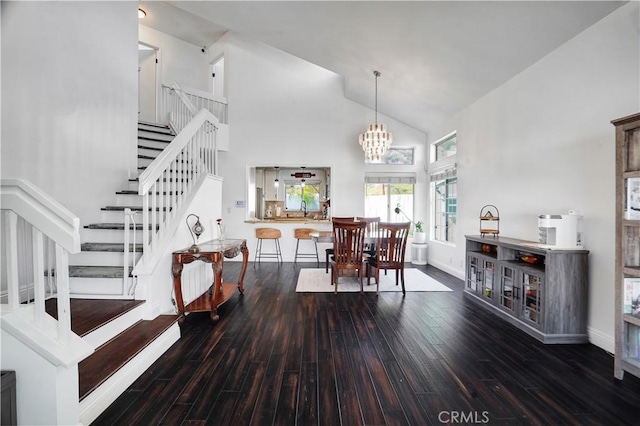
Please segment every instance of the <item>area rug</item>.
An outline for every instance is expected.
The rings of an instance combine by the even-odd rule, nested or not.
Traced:
[[[334,288],[331,284],[331,273],[326,273],[324,268],[302,268],[300,272],[296,288],[296,292],[333,292]],[[405,271],[405,288],[407,292],[453,291],[451,289],[417,269],[407,268]],[[401,284],[395,285],[395,271],[389,270],[387,276],[382,270],[380,276],[380,292],[401,292],[402,288]],[[338,283],[338,292],[360,292],[360,287],[359,278],[351,277],[340,277]],[[376,292],[375,280],[371,278],[371,285],[367,286],[366,281],[364,277],[364,292]]]

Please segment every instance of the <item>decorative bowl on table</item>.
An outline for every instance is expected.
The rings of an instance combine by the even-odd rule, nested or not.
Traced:
[[[534,265],[542,262],[543,258],[540,257],[536,255],[528,253],[519,253],[517,257],[517,259],[523,262]]]

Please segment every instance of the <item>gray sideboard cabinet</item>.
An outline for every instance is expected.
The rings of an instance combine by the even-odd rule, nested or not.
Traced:
[[[503,237],[468,236],[466,238],[466,265],[465,296],[496,314],[544,343],[553,344],[587,343],[588,250],[579,249],[549,249],[535,242]]]

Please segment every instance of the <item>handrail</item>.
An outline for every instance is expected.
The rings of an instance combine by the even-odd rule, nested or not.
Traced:
[[[228,105],[227,98],[214,95],[215,94],[198,89],[182,85],[178,86],[175,82],[174,85],[182,89],[185,93],[203,98],[212,101],[217,102],[223,104]]]
[[[44,298],[54,296],[54,286],[57,298],[58,316],[58,331],[57,340],[60,345],[64,345],[70,340],[71,328],[68,254],[80,252],[80,243],[79,218],[32,183],[22,179],[2,179],[0,191],[2,208],[4,215],[6,254],[8,310],[15,311],[28,308],[34,310],[33,323],[36,327],[43,326],[47,320]],[[18,239],[18,217],[22,218],[29,229]],[[19,256],[19,246],[23,247],[21,253],[27,248],[31,248],[31,256]],[[24,270],[32,269],[33,276],[26,278]],[[32,234],[30,243],[24,236],[28,233]],[[44,239],[45,235],[53,243],[53,247]]]
[[[215,174],[217,169],[217,153],[216,126],[220,122],[209,110],[203,109],[194,117],[139,177],[138,193],[143,197],[142,220],[143,238],[142,236],[143,258],[159,244],[172,221],[177,215],[178,209],[189,196],[196,182],[205,174]]]
[[[0,181],[1,203],[2,209],[12,210],[39,229],[48,237],[55,241],[70,253],[78,253],[80,249],[80,219],[32,183],[23,179],[3,179]]]
[[[176,132],[180,132],[185,124],[202,109],[208,110],[223,124],[228,124],[227,118],[228,108],[227,99],[223,97],[219,97],[201,90],[178,85],[176,82],[169,86],[162,84],[162,97],[163,95],[162,107],[167,109],[161,115],[167,119],[169,124]]]
[[[139,195],[145,195],[150,189],[152,185],[156,182],[192,139],[200,129],[207,122],[211,124],[213,128],[208,130],[214,130],[218,121],[216,117],[206,110],[201,110],[194,118],[171,142],[153,161],[139,176]]]

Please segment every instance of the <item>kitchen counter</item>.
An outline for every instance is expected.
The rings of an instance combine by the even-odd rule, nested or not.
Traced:
[[[327,224],[331,223],[331,220],[327,219],[318,219],[299,217],[280,217],[278,218],[252,219],[246,220],[245,219],[245,223],[277,224],[295,223],[298,224],[316,224],[320,223]]]

